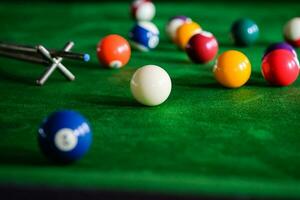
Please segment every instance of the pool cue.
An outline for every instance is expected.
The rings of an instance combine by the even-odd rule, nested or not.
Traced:
[[[37,64],[48,65],[51,63],[47,61],[48,60],[42,58],[42,57],[31,56],[24,54],[23,54],[12,52],[0,50],[0,56],[6,57],[9,58],[16,59],[21,61],[25,61]]]
[[[10,44],[6,43],[0,42],[0,50],[7,51],[19,52],[31,54],[37,56],[41,55],[38,52],[37,47],[34,47],[23,45]],[[89,54],[85,53],[78,53],[63,51],[49,50],[51,57],[61,57],[69,59],[73,59],[80,60],[87,62],[91,59],[90,58]]]

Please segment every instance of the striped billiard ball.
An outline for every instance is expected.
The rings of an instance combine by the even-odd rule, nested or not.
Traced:
[[[141,22],[136,23],[129,34],[131,46],[141,51],[148,51],[154,49],[158,46],[159,42],[159,31],[155,24],[151,23],[153,22],[148,22],[145,21]]]

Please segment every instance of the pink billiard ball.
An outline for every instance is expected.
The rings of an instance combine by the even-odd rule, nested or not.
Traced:
[[[299,72],[299,67],[297,62],[294,56],[290,51],[282,49],[278,49],[280,50],[275,50],[271,52],[263,59],[262,66],[262,73],[267,82],[268,82],[272,85],[281,86],[287,86],[292,84],[298,78]]]
[[[193,62],[198,63],[205,63],[209,62],[213,60],[217,54],[219,48],[218,47],[218,43],[216,39],[213,35],[212,33],[204,31],[201,31],[203,32],[194,35],[189,41],[186,47],[186,51],[189,57]]]

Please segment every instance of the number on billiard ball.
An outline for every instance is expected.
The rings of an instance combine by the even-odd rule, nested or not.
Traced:
[[[148,51],[153,49],[156,48],[159,43],[159,31],[155,24],[151,23],[153,22],[148,22],[144,21],[142,22],[140,22],[136,23],[129,34],[131,41],[131,45],[135,48],[141,51]]]
[[[97,46],[97,55],[100,62],[103,65],[110,68],[120,68],[124,66],[129,62],[131,55],[131,51],[130,46],[126,39],[120,36],[115,34],[112,34],[105,37],[101,40],[100,41]]]
[[[41,125],[39,129],[38,139],[40,148],[46,157],[54,161],[63,163],[67,163],[75,161],[79,159],[86,154],[89,149],[92,142],[92,135],[89,124],[83,116],[76,112],[67,110],[52,113],[49,117],[47,117]]]

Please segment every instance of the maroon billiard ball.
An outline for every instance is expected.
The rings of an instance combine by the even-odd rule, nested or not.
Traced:
[[[190,39],[186,47],[186,51],[189,57],[193,62],[198,63],[205,63],[209,62],[213,60],[217,54],[219,48],[218,47],[218,43],[216,39],[211,32],[202,31],[201,33],[196,34],[192,37]]]
[[[284,49],[279,49],[271,52],[263,59],[262,66],[262,73],[266,81],[270,83],[271,85],[282,86],[287,86],[292,84],[298,78],[299,72],[299,66],[292,52],[289,51]]]

